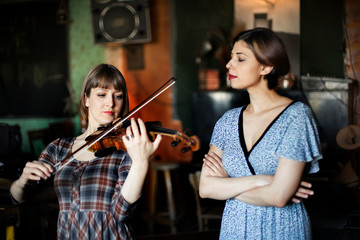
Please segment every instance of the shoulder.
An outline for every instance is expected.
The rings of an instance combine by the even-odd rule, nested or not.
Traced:
[[[289,106],[287,110],[288,114],[289,114],[294,117],[309,116],[313,115],[312,114],[311,108],[306,104],[300,101],[295,101]]]
[[[223,128],[223,127],[233,123],[235,121],[237,122],[239,118],[239,115],[241,111],[242,107],[238,107],[240,108],[235,108],[228,110],[217,120],[215,125],[215,129]]]
[[[39,160],[48,161],[52,162],[54,160],[61,160],[68,155],[71,151],[72,145],[74,141],[74,138],[57,138],[48,144],[41,154],[39,158]]]
[[[229,120],[236,118],[237,120],[239,116],[241,111],[244,107],[247,107],[245,106],[241,106],[243,107],[234,108],[229,110],[225,112],[221,118],[222,119],[231,119]]]
[[[316,122],[315,117],[312,112],[311,107],[304,103],[299,101],[298,101],[296,102],[295,102],[290,106],[288,108],[285,112],[284,116],[282,120],[284,124],[287,123],[293,127],[296,125],[299,129],[299,131],[304,131],[302,130],[311,126],[315,128],[317,127],[317,123]]]
[[[238,108],[234,108],[227,111],[220,117],[216,123],[215,127],[218,128],[223,126],[227,126],[227,125],[235,123],[233,122],[238,122],[239,117],[241,110],[244,107],[240,107]]]
[[[58,138],[54,140],[47,146],[50,147],[60,148],[64,148],[68,149],[71,148],[73,143],[75,139],[76,138]]]

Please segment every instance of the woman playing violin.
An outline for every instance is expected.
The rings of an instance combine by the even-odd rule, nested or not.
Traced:
[[[91,69],[84,80],[80,98],[80,114],[87,123],[87,130],[82,134],[74,138],[64,138],[56,139],[43,150],[38,161],[28,162],[25,167],[19,179],[12,184],[10,191],[15,201],[20,202],[25,201],[25,193],[29,182],[48,178],[54,173],[54,187],[58,198],[60,211],[58,218],[58,226],[57,233],[58,239],[133,239],[132,234],[127,224],[127,219],[134,210],[141,193],[149,165],[149,157],[158,147],[162,137],[158,134],[153,142],[148,139],[145,125],[141,119],[135,120],[131,118],[131,124],[126,130],[126,135],[122,139],[127,151],[116,150],[102,157],[96,157],[92,151],[84,151],[77,155],[75,159],[62,168],[54,168],[55,164],[70,158],[75,151],[86,143],[85,139],[99,128],[128,113],[128,95],[124,77],[116,67],[108,64],[100,64]]]

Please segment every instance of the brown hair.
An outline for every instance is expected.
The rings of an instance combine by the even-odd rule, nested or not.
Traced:
[[[91,69],[88,73],[83,83],[82,90],[80,96],[80,117],[88,124],[88,109],[85,104],[85,98],[90,96],[91,89],[99,87],[107,89],[113,86],[117,90],[122,91],[124,100],[122,108],[119,115],[121,117],[128,113],[129,109],[129,103],[127,89],[125,79],[119,70],[115,66],[108,64],[99,64]]]
[[[235,37],[233,41],[233,45],[239,41],[244,41],[253,53],[255,56],[258,62],[267,66],[272,66],[273,70],[268,74],[264,77],[268,80],[268,85],[269,89],[273,89],[278,86],[278,81],[279,77],[286,75],[290,69],[290,64],[289,60],[285,46],[283,42],[272,30],[265,28],[255,28],[253,29],[244,31],[240,33]]]

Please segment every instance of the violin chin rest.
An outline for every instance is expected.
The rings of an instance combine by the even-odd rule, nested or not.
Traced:
[[[108,148],[104,148],[96,151],[94,154],[96,157],[102,157],[106,156],[110,154],[114,151],[117,150],[116,147],[106,147]]]

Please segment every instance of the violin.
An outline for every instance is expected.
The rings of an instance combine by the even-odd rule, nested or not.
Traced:
[[[186,134],[175,130],[161,127],[161,123],[157,121],[152,122],[145,122],[145,124],[148,136],[151,141],[155,140],[156,135],[162,135],[172,137],[173,141],[170,143],[173,148],[181,143],[184,146],[181,148],[181,152],[184,153],[190,150],[193,151],[197,151],[199,148],[199,141],[198,137],[194,135],[190,137]],[[101,156],[101,152],[109,148],[116,148],[117,150],[121,150],[126,151],[126,148],[123,142],[122,138],[126,133],[126,128],[131,125],[130,120],[127,120],[122,123],[122,125],[116,129],[112,131],[103,138],[92,145],[88,150],[94,152],[96,156]],[[100,126],[97,131],[87,137],[85,141],[89,142],[96,138],[106,127]]]
[[[115,120],[101,131],[100,131],[95,135],[89,139],[86,143],[74,151],[71,157],[62,161],[57,163],[53,167],[57,170],[53,172],[53,174],[61,169],[67,165],[72,161],[79,155],[84,151],[90,149],[93,145],[97,145],[97,142],[102,142],[103,139],[106,139],[106,135],[107,136],[117,132],[115,131],[120,128],[123,123],[127,120],[143,107],[146,105],[166,90],[170,87],[176,82],[176,78],[172,77],[166,82],[162,86],[146,99],[124,116]],[[174,136],[176,135],[175,142],[181,141],[183,139],[187,139],[185,142],[189,142],[187,137],[184,138],[184,134],[176,134],[172,133],[168,133],[169,135]],[[159,134],[163,132],[164,136],[166,131],[162,131],[158,132],[155,131],[151,132],[150,130],[150,134]],[[195,138],[189,140],[193,142]],[[121,144],[118,143],[120,148],[121,148]],[[198,144],[193,145],[195,146]],[[115,146],[115,140],[114,144]],[[172,131],[167,131],[170,132]]]

